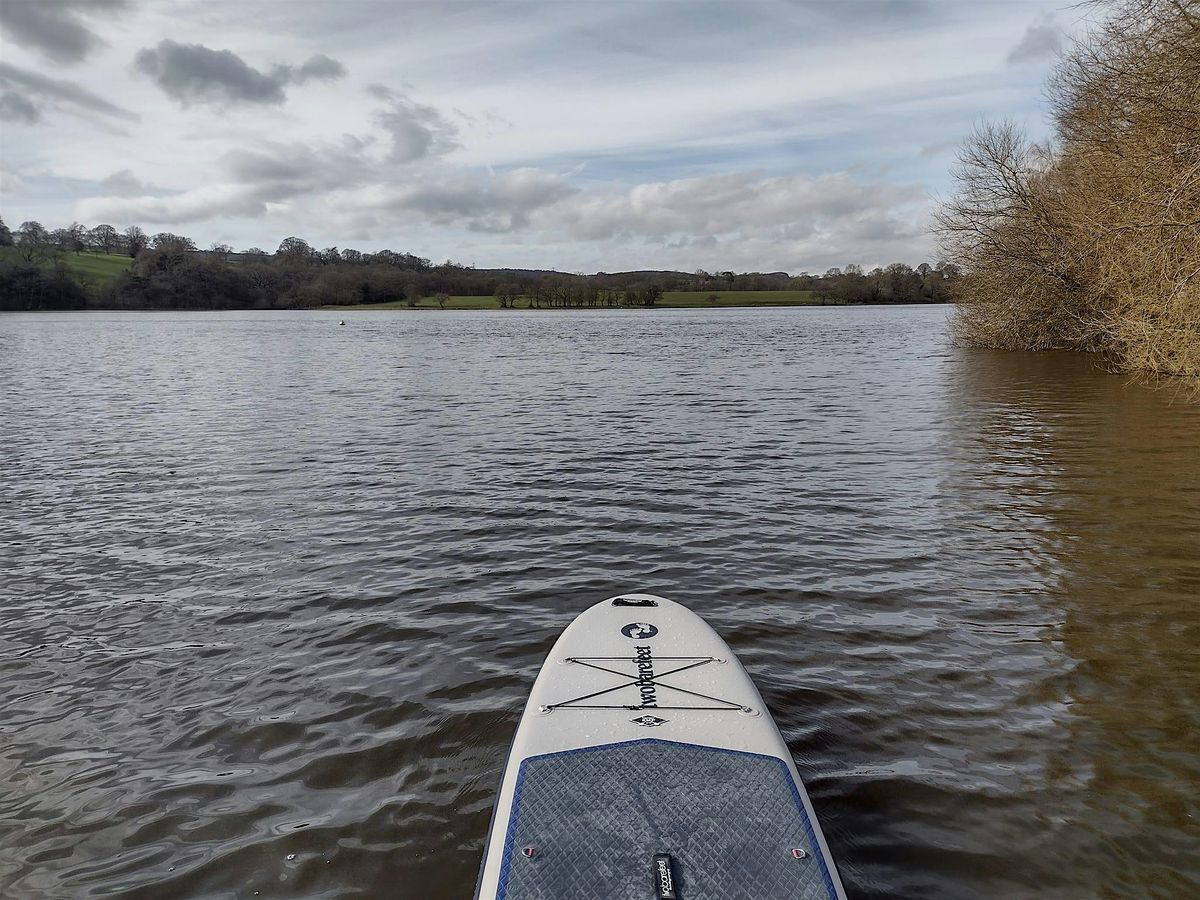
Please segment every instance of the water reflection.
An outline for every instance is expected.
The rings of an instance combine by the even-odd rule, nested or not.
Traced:
[[[1003,524],[997,544],[1018,579],[1044,592],[1049,625],[1037,638],[1055,645],[1065,657],[1038,688],[1050,717],[1043,753],[1037,827],[1039,842],[1020,862],[1060,888],[1061,896],[1129,896],[1182,897],[1200,893],[1200,730],[1200,411],[1166,390],[1151,390],[1097,369],[1093,360],[1073,354],[1011,354],[972,352],[955,357],[955,427],[963,429],[957,448],[962,465],[951,491],[977,481],[972,517]]]

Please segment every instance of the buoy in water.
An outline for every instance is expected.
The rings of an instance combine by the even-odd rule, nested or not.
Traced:
[[[343,326],[347,323],[343,320],[339,320],[338,324],[339,326]]]

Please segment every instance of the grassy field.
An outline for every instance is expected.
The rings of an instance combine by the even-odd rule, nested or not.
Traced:
[[[113,280],[119,275],[129,269],[133,260],[127,256],[88,252],[66,253],[61,256],[64,265],[79,278],[93,285],[101,286]],[[12,263],[22,262],[13,247],[0,247],[0,261]]]
[[[73,269],[81,275],[90,278],[97,283],[103,283],[111,281],[130,268],[133,261],[130,257],[119,255],[108,255],[101,253],[84,252],[79,254],[69,253],[65,255],[64,260],[67,267]]]
[[[810,291],[718,291],[714,292],[666,292],[658,306],[664,308],[688,308],[785,306],[818,305],[821,301]],[[498,303],[493,296],[452,296],[446,304],[445,309],[499,309]],[[333,310],[377,310],[410,308],[405,300],[387,303],[324,307]],[[437,303],[431,298],[423,298],[417,305],[417,309],[438,309]],[[719,298],[715,304],[709,302],[708,297],[714,294]],[[518,309],[525,309],[525,301],[518,301]]]

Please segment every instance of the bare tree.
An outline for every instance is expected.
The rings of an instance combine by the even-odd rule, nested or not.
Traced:
[[[65,230],[68,236],[68,249],[72,252],[79,253],[87,249],[88,243],[88,228],[77,222],[72,222]]]
[[[157,251],[162,251],[179,254],[196,251],[197,248],[193,240],[187,237],[169,232],[155,233],[150,242],[151,248]]]
[[[33,219],[22,223],[18,230],[15,241],[19,256],[27,263],[32,263],[49,255],[52,251],[52,247],[50,235],[41,223]]]
[[[130,226],[125,229],[123,233],[126,251],[131,258],[135,258],[143,251],[147,248],[149,240],[145,232],[139,226]]]
[[[284,239],[280,244],[275,254],[286,263],[292,265],[302,265],[307,264],[315,258],[316,253],[308,243],[300,238],[293,236]]]
[[[1033,145],[1011,124],[981,126],[960,152],[957,196],[942,209],[939,226],[951,260],[962,267],[961,277],[947,265],[941,268],[960,300],[955,325],[964,342],[996,347],[1028,349],[1062,348],[1104,352],[1118,367],[1200,378],[1200,114],[1200,0],[1115,0],[1110,15],[1066,53],[1046,88],[1057,127],[1054,147]]]
[[[108,224],[101,224],[94,227],[90,233],[90,242],[92,247],[109,255],[118,245],[120,236],[115,227]]]

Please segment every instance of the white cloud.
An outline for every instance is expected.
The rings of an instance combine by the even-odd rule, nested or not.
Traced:
[[[242,185],[218,184],[203,186],[171,196],[106,196],[90,197],[80,200],[76,208],[80,221],[118,221],[123,223],[174,224],[202,222],[221,217],[261,217],[267,210],[266,202],[254,188]]]

